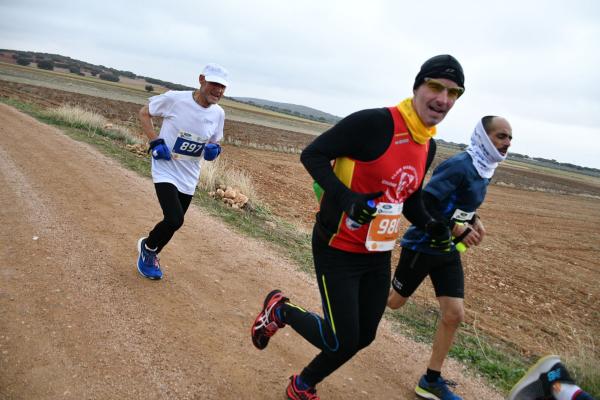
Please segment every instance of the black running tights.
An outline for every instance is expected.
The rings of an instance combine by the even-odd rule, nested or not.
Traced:
[[[160,252],[164,246],[168,243],[174,234],[184,223],[184,216],[189,206],[193,196],[179,192],[174,184],[168,183],[155,183],[156,193],[164,216],[163,220],[158,223],[150,233],[146,241],[146,245],[150,248],[157,248],[157,252]]]
[[[301,377],[305,383],[314,386],[349,360],[360,350],[368,346],[375,338],[378,325],[385,309],[390,285],[390,252],[361,254],[342,251],[330,247],[313,233],[313,253],[316,275],[323,305],[324,318],[291,303],[286,303],[282,308],[282,319],[308,341],[322,351],[301,372]]]

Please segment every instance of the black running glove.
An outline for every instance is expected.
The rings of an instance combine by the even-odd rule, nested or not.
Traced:
[[[383,192],[367,193],[365,194],[348,191],[343,198],[343,208],[350,219],[361,225],[368,223],[375,218],[377,209],[374,203],[370,201],[383,195]]]
[[[425,230],[430,239],[430,247],[436,249],[444,251],[450,249],[452,241],[451,236],[451,232],[448,226],[444,223],[436,220],[432,220],[425,225]]]

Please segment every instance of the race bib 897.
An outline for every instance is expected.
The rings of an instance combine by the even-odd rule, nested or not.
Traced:
[[[183,159],[192,160],[197,160],[201,156],[203,151],[206,144],[207,143],[198,136],[184,131],[180,131],[173,147],[172,151],[172,155],[173,159],[179,160]]]

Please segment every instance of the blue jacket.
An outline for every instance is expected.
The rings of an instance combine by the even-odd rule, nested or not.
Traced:
[[[472,162],[471,156],[465,152],[461,152],[442,162],[434,171],[432,177],[424,189],[424,195],[429,194],[436,198],[439,202],[440,209],[431,211],[433,215],[442,215],[449,222],[457,209],[467,212],[474,212],[484,201],[490,179],[482,178],[477,172]],[[401,246],[416,251],[431,254],[446,254],[448,253],[430,247],[430,240],[427,234],[422,230],[411,224],[401,240]],[[453,245],[450,251],[456,251]]]

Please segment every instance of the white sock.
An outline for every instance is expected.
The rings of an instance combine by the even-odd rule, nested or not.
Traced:
[[[576,385],[565,383],[559,383],[559,390],[557,394],[554,387],[552,388],[554,397],[557,400],[573,400],[573,397],[577,391],[582,390]]]

